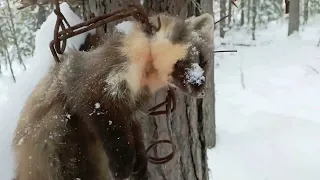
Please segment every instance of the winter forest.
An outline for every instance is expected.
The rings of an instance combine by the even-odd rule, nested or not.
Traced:
[[[136,113],[142,126],[143,142],[146,149],[153,141],[170,139],[176,148],[173,156],[170,161],[160,164],[148,163],[149,179],[156,180],[293,180],[320,180],[320,142],[318,138],[320,134],[320,103],[317,99],[320,88],[320,0],[104,0],[59,0],[61,12],[71,27],[130,4],[137,4],[144,8],[148,17],[160,13],[166,13],[186,19],[192,16],[199,17],[208,12],[214,19],[212,30],[203,32],[208,35],[209,44],[202,44],[204,59],[211,63],[211,68],[203,70],[207,74],[205,78],[206,94],[201,98],[192,97],[179,90],[175,91],[176,106],[169,119],[165,115],[153,116]],[[15,178],[15,162],[12,142],[19,119],[27,100],[43,77],[49,72],[51,67],[59,63],[55,61],[49,45],[54,38],[57,16],[54,11],[56,7],[56,0],[0,0],[0,172],[2,180],[11,180]],[[133,31],[130,22],[133,18],[114,21],[68,39],[65,52],[80,51],[90,51],[113,35],[113,29],[126,32]],[[163,88],[150,99],[147,110],[166,100],[167,91]],[[158,158],[166,156],[172,152],[170,145],[160,144],[149,154]],[[170,47],[166,47],[160,56],[169,57]],[[82,82],[73,83],[77,88],[89,85]],[[96,103],[94,111],[101,105]],[[52,136],[56,132],[45,132]],[[42,179],[40,172],[36,178]],[[87,178],[73,177],[78,180]],[[204,29],[206,25],[199,23]],[[77,67],[85,63],[78,63]],[[113,122],[108,120],[109,126]],[[60,180],[58,177],[51,180]]]

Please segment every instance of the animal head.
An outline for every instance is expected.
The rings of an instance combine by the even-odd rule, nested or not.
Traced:
[[[155,68],[159,71],[161,75],[166,76],[167,82],[177,87],[181,90],[189,95],[196,96],[203,96],[205,83],[205,75],[204,68],[205,64],[204,56],[207,56],[206,51],[203,47],[208,45],[212,41],[210,37],[213,32],[213,18],[210,14],[206,14],[196,17],[191,17],[185,20],[178,18],[162,14],[150,18],[152,23],[156,26],[160,26],[160,30],[155,33],[151,39],[151,52]]]
[[[160,14],[155,16],[150,17],[150,21],[154,26],[158,27],[158,31],[151,35],[147,35],[142,24],[137,23],[133,25],[133,29],[125,43],[125,47],[131,47],[124,50],[125,54],[129,55],[130,59],[144,59],[144,73],[141,78],[144,85],[148,86],[151,90],[155,91],[164,86],[169,85],[175,86],[183,92],[192,96],[201,97],[204,95],[205,77],[205,66],[209,59],[205,59],[207,53],[211,53],[213,27],[214,23],[213,17],[208,13],[202,15],[185,19],[164,14]]]

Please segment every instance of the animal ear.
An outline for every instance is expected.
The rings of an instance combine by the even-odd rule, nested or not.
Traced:
[[[199,16],[194,16],[190,17],[185,20],[186,23],[191,25],[192,29],[199,32],[207,34],[208,33],[212,33],[214,25],[214,19],[212,15],[208,13],[205,13]]]

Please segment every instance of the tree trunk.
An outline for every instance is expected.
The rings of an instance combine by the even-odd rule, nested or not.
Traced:
[[[206,86],[207,90],[206,92],[206,96],[203,100],[202,105],[202,109],[204,124],[205,137],[206,141],[207,148],[211,148],[215,147],[216,143],[215,119],[215,96],[214,75],[214,58],[213,54],[208,54],[206,58],[211,63],[208,70]],[[204,11],[208,13],[213,14],[213,0],[202,0],[201,2],[201,6]],[[213,33],[211,39],[212,37],[211,43],[212,41],[212,46],[210,47],[206,47],[212,49],[212,53],[214,51],[214,47],[213,42],[214,42],[214,38]]]
[[[207,160],[207,147],[214,147],[215,143],[214,103],[215,102],[214,93],[214,88],[213,65],[211,65],[207,77],[207,88],[206,97],[202,100],[196,99],[185,95],[177,89],[176,94],[177,108],[173,114],[171,123],[173,135],[173,142],[176,146],[177,150],[173,159],[167,163],[162,165],[156,165],[149,163],[150,180],[209,180]],[[149,14],[161,12],[168,12],[171,14],[185,17],[199,14],[199,10],[191,0],[144,0],[144,6],[149,10]],[[148,117],[138,114],[137,115],[143,124],[144,130],[145,144],[147,148],[152,141],[169,139],[167,128],[165,115]],[[84,2],[83,13],[84,18],[87,20],[92,12],[97,16],[102,14],[129,2],[132,3],[132,0],[124,0],[120,1],[116,0],[94,0]],[[149,155],[157,155],[161,157],[168,155],[172,151],[171,146],[160,145]],[[149,103],[150,107],[165,101],[166,89],[159,91]],[[213,0],[193,0],[199,3],[204,11],[212,13]],[[99,37],[106,32],[116,23],[109,23],[108,26],[98,29]],[[212,64],[213,57],[212,53],[204,58]],[[211,48],[213,52],[213,34],[212,36],[212,45],[205,48]]]
[[[123,5],[130,4],[140,4],[140,0],[84,0],[86,1],[82,1],[83,14],[83,18],[86,20],[90,19],[93,13],[95,17],[109,12],[117,8],[123,7]],[[102,37],[106,32],[107,34],[111,32],[111,28],[116,24],[123,21],[124,20],[118,20],[107,24],[107,25],[100,27],[96,29],[97,35],[98,37]]]
[[[228,5],[228,15],[229,13],[228,20],[228,26],[230,29],[231,25],[231,21],[232,9],[232,0],[229,0]]]
[[[14,82],[16,82],[16,78],[13,71],[11,58],[9,53],[8,48],[6,43],[3,44],[3,45],[5,56],[6,62],[10,63],[9,64],[10,71]],[[5,38],[2,31],[1,26],[0,28],[0,39],[4,39]]]
[[[8,27],[11,27],[12,35],[14,41],[15,47],[16,45],[18,59],[21,65],[23,65],[25,71],[26,69],[26,67],[21,56],[21,50],[18,43],[16,30],[15,27],[13,20],[13,16],[10,5],[9,0],[6,0],[8,8],[9,16],[10,16],[9,21],[10,19],[10,26]]]
[[[252,4],[251,0],[247,0],[247,24],[250,25],[250,21],[251,17],[250,19],[251,12],[250,14],[251,10],[251,2]]]
[[[226,15],[226,0],[220,0],[220,19],[225,17]],[[223,19],[219,22],[220,32],[220,37],[224,38],[225,34],[225,28],[224,30],[226,23],[225,19]]]
[[[304,19],[304,24],[307,24],[308,19],[309,15],[309,0],[304,0],[304,17],[303,15]]]
[[[46,9],[44,5],[38,5],[39,9],[37,15],[36,13],[37,19],[37,25],[36,29],[38,30],[45,21],[46,19]]]
[[[169,180],[173,179],[178,180],[182,179],[199,180],[208,180],[207,151],[207,142],[211,148],[215,145],[214,120],[214,90],[210,89],[207,93],[207,96],[202,100],[198,100],[187,96],[176,90],[177,108],[173,114],[173,118],[171,123],[173,134],[173,143],[177,146],[177,151],[174,158],[169,162],[163,165],[159,165],[149,164],[149,170],[151,174],[151,179],[156,180]],[[146,9],[150,8],[157,12],[168,12],[171,14],[183,17],[191,16],[199,13],[199,9],[197,9],[191,1],[183,0],[172,1],[166,0],[153,0],[151,1],[145,1],[145,5]],[[147,126],[145,135],[146,145],[155,140],[169,139],[167,129],[165,116],[155,117],[141,118],[146,125]],[[154,98],[150,103],[152,105],[158,104],[165,99],[166,91],[164,90],[157,93]],[[210,1],[197,1],[201,6],[203,11],[212,12],[212,0]],[[171,147],[159,146],[156,153],[160,157],[168,155],[171,151]],[[210,77],[207,82],[207,88],[213,88],[213,76],[211,70],[207,77]],[[206,58],[213,59],[212,55],[208,55]]]
[[[253,0],[252,7],[252,16],[253,14],[252,21],[252,40],[256,40],[255,32],[256,30],[256,25],[257,9],[257,1],[255,0]]]
[[[295,31],[299,31],[300,22],[299,17],[300,19],[299,13],[300,15],[300,1],[298,0],[290,0],[289,9],[289,19],[288,32],[288,36],[289,36],[295,32]]]
[[[240,22],[240,26],[243,26],[244,24],[244,15],[245,17],[244,13],[245,1],[243,0],[240,2],[241,12],[241,17]]]

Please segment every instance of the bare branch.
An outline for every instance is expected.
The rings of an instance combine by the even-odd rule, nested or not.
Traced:
[[[231,15],[229,14],[225,16],[220,19],[213,24],[216,24],[227,18],[227,17]]]
[[[222,50],[218,51],[214,51],[214,53],[228,52],[237,52],[237,50]]]

